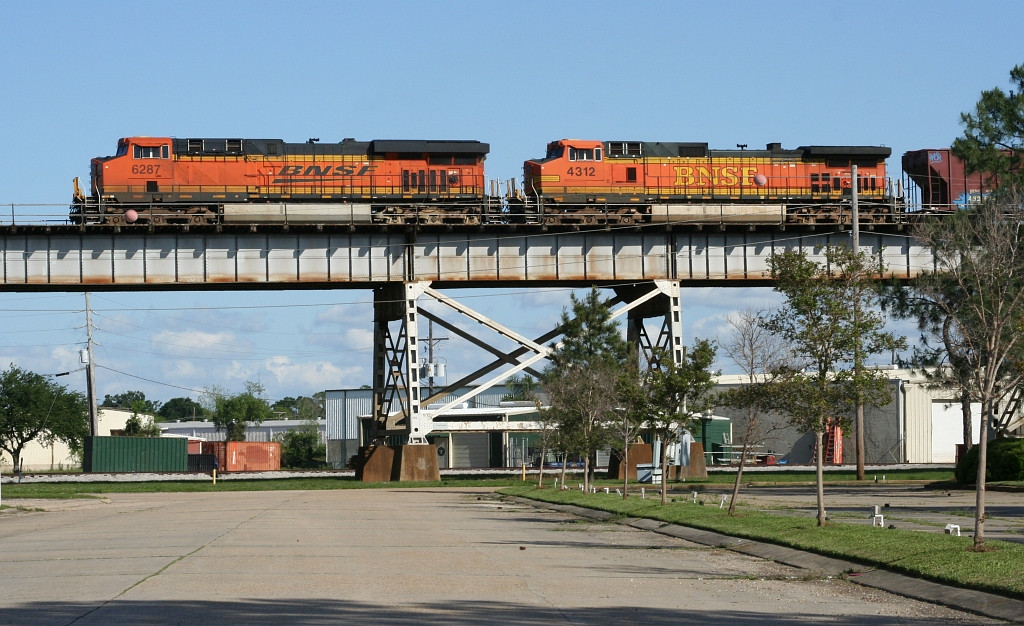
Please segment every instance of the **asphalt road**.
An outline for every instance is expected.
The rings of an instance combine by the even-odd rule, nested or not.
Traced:
[[[366,490],[139,494],[112,494],[101,500],[7,501],[27,509],[0,512],[0,624],[187,624],[372,623],[663,624],[974,624],[999,622],[853,584],[833,573],[808,570],[627,525],[583,519],[568,513],[494,499],[485,490],[399,489]]]

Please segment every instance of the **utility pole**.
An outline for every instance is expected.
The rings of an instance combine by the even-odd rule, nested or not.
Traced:
[[[857,481],[865,480],[865,448],[864,425],[864,406],[858,390],[855,406],[855,421],[856,439],[855,444],[856,452],[856,467]],[[851,172],[851,184],[852,236],[851,245],[855,256],[859,254],[859,216],[858,197],[859,185],[857,165],[852,165]],[[858,334],[854,365],[854,375],[859,384],[863,366],[859,334],[860,314],[860,299],[858,290],[858,296],[854,304],[854,322],[858,328]]]
[[[433,333],[433,320],[429,320],[428,325],[428,334],[427,347],[428,353],[427,357],[428,377],[429,381],[428,388],[428,397],[432,397],[434,393],[434,377],[437,371],[433,353],[435,342],[439,342],[448,339],[448,337],[440,337],[435,340]]]
[[[87,399],[89,406],[90,436],[97,436],[98,430],[98,424],[97,405],[95,391],[95,371],[93,353],[93,344],[90,301],[89,298],[90,294],[85,292],[86,323],[87,337],[86,359],[87,383]]]

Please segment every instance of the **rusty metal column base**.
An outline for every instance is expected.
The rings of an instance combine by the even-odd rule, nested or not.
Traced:
[[[356,479],[363,482],[379,482],[440,481],[439,468],[437,458],[437,448],[433,445],[409,445],[393,446],[375,445],[365,447],[360,450],[356,471]]]
[[[364,482],[390,482],[396,456],[394,447],[382,445],[371,445],[360,448],[356,463],[356,480]]]
[[[437,450],[436,445],[404,445],[397,447],[393,469],[392,479],[400,481],[440,481]]]

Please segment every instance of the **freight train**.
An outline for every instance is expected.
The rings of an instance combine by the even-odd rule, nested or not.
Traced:
[[[564,139],[549,143],[544,157],[524,161],[522,186],[509,180],[500,194],[498,184],[485,179],[484,163],[490,145],[473,140],[388,140],[290,143],[275,139],[130,137],[119,140],[115,155],[91,159],[91,185],[87,194],[76,179],[70,219],[80,225],[229,225],[298,224],[368,226],[478,226],[515,224],[576,227],[622,225],[806,225],[850,223],[852,190],[856,185],[862,223],[899,224],[905,211],[901,188],[887,178],[885,162],[892,150],[873,146],[804,146],[789,150],[774,142],[762,149],[709,149],[708,143],[580,140]],[[857,165],[857,182],[850,176]]]

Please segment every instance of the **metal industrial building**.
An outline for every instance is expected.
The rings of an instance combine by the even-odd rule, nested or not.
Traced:
[[[963,443],[960,405],[955,390],[934,388],[919,371],[890,369],[886,371],[892,392],[891,401],[883,407],[865,409],[866,462],[870,464],[955,463],[957,446]],[[451,429],[450,422],[470,422],[477,415],[495,416],[511,410],[501,402],[508,390],[503,384],[481,393],[436,422],[435,444],[446,449],[439,462],[443,468],[470,467],[516,466],[524,460],[531,462],[527,449],[537,426],[531,422],[515,424],[517,417],[509,416],[505,428],[495,425],[486,429]],[[372,413],[372,389],[326,391],[328,462],[335,467],[343,467],[361,444],[360,419]],[[772,431],[757,443],[781,462],[797,465],[813,463],[814,433],[802,433],[788,424],[785,416],[774,414],[763,419]],[[713,428],[715,441],[707,441],[706,451],[711,452],[713,444],[740,444],[746,428],[746,416],[743,410],[717,407],[714,414],[731,420],[731,429]],[[732,375],[718,377],[717,392],[742,384],[745,377]],[[853,462],[853,443],[848,432],[844,436],[845,463]],[[979,430],[980,406],[976,402],[972,406],[974,421],[973,431],[976,443]],[[464,387],[444,399],[447,403],[466,393],[474,387]],[[701,441],[701,426],[698,421],[693,428],[694,440]],[[601,454],[598,462],[607,461],[607,454]]]
[[[936,389],[919,371],[891,369],[887,371],[892,400],[881,408],[865,408],[865,462],[870,464],[935,463],[954,463],[956,458],[957,445],[964,443],[960,402],[954,389]],[[813,463],[814,433],[799,433],[796,428],[787,424],[785,415],[768,415],[763,420],[771,432],[758,441],[781,461],[793,464]],[[718,407],[715,414],[733,418],[732,439],[737,443],[741,442],[746,428],[747,418],[744,410]],[[723,376],[718,379],[718,391],[743,384],[747,378],[741,376]],[[853,443],[848,431],[844,436],[845,463],[854,461]],[[980,405],[974,402],[972,409],[974,424],[972,430],[976,444],[980,422]]]
[[[438,448],[440,468],[469,467],[510,467],[522,462],[529,432],[537,430],[538,426],[528,417],[537,411],[533,405],[525,407],[502,401],[510,391],[505,385],[495,385],[471,397],[435,420],[435,429],[430,438]],[[329,390],[325,392],[327,460],[332,467],[343,468],[361,445],[365,445],[365,420],[370,420],[373,412],[373,389]],[[476,386],[465,386],[457,389],[437,402],[438,405],[453,402],[475,390]]]

